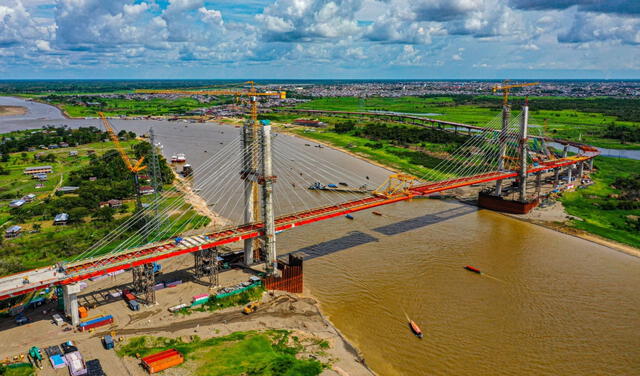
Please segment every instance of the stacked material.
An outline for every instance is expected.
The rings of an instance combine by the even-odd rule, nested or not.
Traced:
[[[169,312],[173,313],[178,311],[184,308],[186,308],[190,306],[186,304],[180,304],[169,308]]]
[[[195,307],[196,306],[201,305],[209,301],[210,297],[210,295],[208,294],[200,294],[192,297],[191,307]]]
[[[80,331],[86,331],[90,329],[111,324],[112,322],[113,324],[113,316],[111,315],[107,315],[81,322],[79,326],[78,327]]]
[[[44,350],[47,355],[47,356],[52,357],[56,355],[61,355],[63,354],[59,346],[55,345],[56,346],[51,346],[44,349]]]
[[[180,284],[182,284],[182,280],[177,280],[175,281],[169,282],[165,282],[165,287],[168,288],[175,287]]]
[[[78,376],[87,374],[87,370],[86,365],[81,355],[78,351],[74,351],[76,352],[67,353],[64,357],[68,367],[71,376]]]
[[[146,357],[142,358],[142,364],[145,369],[150,373],[156,373],[169,368],[180,364],[184,362],[184,356],[175,349],[168,349],[170,350],[163,351],[159,353],[153,354]]]
[[[61,344],[62,352],[65,354],[78,351],[77,347],[76,347],[72,341],[68,341]]]
[[[65,362],[63,358],[60,354],[56,354],[49,357],[52,366],[55,370],[56,369],[67,367],[66,366]]]
[[[94,359],[86,362],[87,372],[87,376],[104,376],[106,375],[102,369],[100,361],[98,359]]]

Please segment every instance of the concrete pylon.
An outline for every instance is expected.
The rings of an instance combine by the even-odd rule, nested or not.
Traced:
[[[584,174],[584,162],[580,162],[578,165],[578,175],[577,179],[581,182]]]
[[[520,169],[519,173],[520,183],[519,202],[526,202],[527,175],[528,137],[528,107],[526,104],[522,109],[522,114],[520,126]]]
[[[262,126],[262,190],[264,234],[264,243],[266,259],[266,272],[270,275],[275,275],[278,273],[277,264],[276,239],[275,230],[275,222],[273,204],[273,183],[275,180],[272,169],[271,132],[271,126],[266,124]]]
[[[554,185],[556,188],[559,184],[560,174],[560,168],[555,168]],[[568,146],[569,145],[565,144],[563,150],[562,158],[566,158],[568,154]]]
[[[65,314],[71,318],[72,326],[78,326],[80,323],[79,313],[78,308],[79,308],[77,299],[77,295],[80,291],[80,285],[76,284],[63,285],[63,297],[65,310]]]
[[[498,171],[502,171],[504,168],[504,158],[506,153],[507,147],[507,140],[509,124],[510,116],[510,108],[508,104],[503,105],[502,118],[502,127],[501,132],[499,138],[500,148],[498,166]],[[503,180],[497,180],[495,188],[495,196],[501,196],[502,192],[502,188]]]
[[[254,221],[253,206],[253,180],[250,178],[256,174],[253,168],[254,143],[253,130],[253,125],[248,122],[243,126],[242,139],[242,144],[243,162],[241,176],[244,181],[244,201],[245,205],[244,218],[245,223],[250,223]],[[245,265],[251,265],[254,263],[253,254],[253,239],[244,239],[244,261]]]

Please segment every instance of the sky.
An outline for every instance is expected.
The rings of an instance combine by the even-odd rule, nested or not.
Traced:
[[[0,79],[106,79],[110,78],[165,79],[209,78],[214,79],[619,79],[640,79],[640,0],[218,0],[0,0]]]

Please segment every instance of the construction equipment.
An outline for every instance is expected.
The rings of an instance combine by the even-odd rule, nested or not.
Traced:
[[[168,90],[158,89],[143,89],[133,90],[137,94],[164,94],[187,95],[229,96],[233,96],[241,101],[246,98],[250,106],[250,115],[245,124],[251,126],[251,131],[247,136],[247,143],[250,144],[259,138],[258,105],[257,97],[276,97],[282,99],[286,99],[286,92],[282,91],[274,91],[258,92],[254,81],[247,81],[243,83],[250,86],[246,90],[223,89],[183,89],[179,90],[173,89]],[[260,220],[260,202],[258,185],[260,183],[256,181],[245,180],[251,187],[252,204],[251,209],[252,218],[246,220],[257,222]],[[250,259],[253,260],[259,256],[260,245],[258,238],[245,242],[245,253],[253,253]],[[254,171],[258,169],[258,163],[257,148],[247,145],[252,155],[248,156],[248,163]],[[247,252],[249,246],[246,244],[253,244],[252,251]],[[248,175],[242,178],[247,179]]]
[[[257,311],[259,306],[262,304],[259,302],[254,302],[256,303],[251,303],[247,305],[243,308],[242,313],[248,315]]]
[[[140,190],[138,173],[148,167],[142,165],[144,158],[143,156],[136,164],[132,162],[127,153],[120,143],[119,137],[118,137],[110,123],[103,112],[97,112],[107,132],[114,143],[126,167],[132,173],[136,198],[136,204],[137,210],[142,210],[142,205],[140,195]]]
[[[44,368],[43,367],[42,365],[43,357],[39,348],[35,346],[34,346],[29,349],[28,355],[32,362],[34,366],[40,369]]]
[[[515,88],[530,86],[534,86],[539,84],[539,82],[516,84],[509,85],[505,83],[509,82],[507,80],[500,85],[497,85],[493,86],[492,90],[494,93],[500,90],[501,91],[503,92],[503,105],[508,105],[508,98],[510,90],[510,89]]]

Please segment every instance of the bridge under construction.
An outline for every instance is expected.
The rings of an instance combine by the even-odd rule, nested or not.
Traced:
[[[526,182],[534,175],[538,181],[542,172],[555,172],[556,185],[561,174],[566,174],[570,182],[575,167],[581,177],[584,170],[592,168],[592,159],[598,155],[597,149],[583,144],[528,135],[528,105],[523,106],[521,113],[513,119],[509,107],[505,102],[501,119],[485,127],[480,127],[419,117],[384,114],[329,112],[335,114],[374,117],[395,117],[397,121],[410,122],[419,126],[435,126],[444,131],[458,132],[462,128],[467,129],[467,141],[426,176],[418,177],[405,174],[392,174],[381,186],[364,196],[285,214],[277,215],[274,209],[274,190],[281,178],[274,173],[273,159],[279,147],[286,148],[286,144],[273,145],[272,126],[266,121],[257,121],[256,95],[246,95],[252,107],[252,115],[241,128],[239,141],[241,165],[235,176],[242,181],[244,223],[223,226],[196,235],[171,237],[133,246],[122,246],[103,251],[86,252],[69,261],[0,278],[0,301],[45,288],[63,286],[65,309],[75,325],[79,322],[77,306],[78,282],[121,270],[133,269],[134,283],[150,302],[154,300],[152,292],[154,282],[153,263],[189,253],[193,254],[197,270],[205,270],[197,266],[218,258],[221,246],[239,242],[243,243],[244,263],[249,266],[264,262],[266,274],[277,277],[279,272],[277,258],[276,237],[278,232],[372,208],[468,186],[495,183],[490,195],[502,199],[506,180],[518,181],[518,203],[525,205],[531,201]],[[553,141],[566,145],[561,155],[556,155],[546,147],[534,152],[531,145],[535,140],[543,143]],[[205,268],[211,284],[217,284],[217,265]],[[576,148],[579,153],[569,156],[568,146]],[[284,184],[282,190],[290,189]]]

